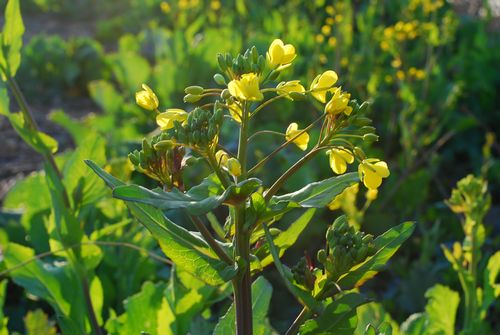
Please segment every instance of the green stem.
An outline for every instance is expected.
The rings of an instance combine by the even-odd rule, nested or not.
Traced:
[[[285,334],[286,335],[297,335],[300,327],[309,316],[310,314],[310,310],[306,307],[304,307],[294,321],[290,327]]]
[[[225,262],[229,265],[233,265],[234,264],[232,259],[218,243],[213,237],[203,223],[198,217],[188,214],[188,215],[192,222],[212,249],[221,260]]]
[[[251,291],[250,258],[250,233],[245,225],[246,215],[245,209],[246,203],[238,205],[235,209],[235,251],[235,259],[238,263],[240,268],[237,276],[233,279],[234,301],[236,312],[236,335],[249,335],[253,334],[253,321]],[[247,176],[247,165],[248,115],[248,104],[244,103],[242,107],[243,116],[241,122],[238,147],[238,159],[242,168],[242,173],[238,180],[239,181],[245,180]]]
[[[276,194],[277,192],[282,186],[290,176],[291,176],[319,152],[318,148],[314,148],[304,156],[287,170],[283,175],[279,177],[269,189],[265,192],[264,197],[265,201],[268,202],[272,196]]]

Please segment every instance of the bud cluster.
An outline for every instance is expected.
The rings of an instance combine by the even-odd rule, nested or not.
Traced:
[[[224,114],[222,109],[218,108],[214,108],[214,112],[209,111],[201,108],[196,108],[191,112],[190,112],[184,125],[177,121],[174,122],[174,127],[169,131],[169,135],[177,142],[180,144],[184,144],[199,149],[200,151],[204,151],[216,145],[218,141],[218,135],[223,122],[223,118]]]
[[[483,179],[472,175],[468,175],[457,183],[457,188],[453,190],[450,198],[447,202],[451,209],[456,213],[464,213],[465,215],[474,216],[477,221],[481,221],[482,217],[488,212],[491,202],[491,198],[487,191],[487,182]]]
[[[246,50],[246,51],[243,55],[241,54],[234,58],[228,53],[224,54],[218,54],[217,57],[219,67],[222,72],[231,74],[232,77],[238,77],[246,73],[252,73],[261,74],[264,70],[266,65],[266,61],[265,57],[259,54],[257,49],[254,45],[252,48]],[[216,74],[214,78],[219,84],[219,82],[223,83],[222,78]]]
[[[317,256],[318,261],[323,264],[326,272],[329,278],[335,281],[343,274],[347,272],[352,267],[365,261],[370,256],[374,255],[376,251],[373,241],[373,236],[359,231],[355,231],[354,227],[349,226],[346,216],[340,216],[329,228],[326,233],[327,245],[327,250],[323,249],[319,250]]]
[[[169,188],[182,186],[182,176],[183,160],[185,153],[184,147],[175,145],[169,138],[167,134],[163,133],[149,140],[143,139],[141,150],[135,150],[128,155],[129,159],[138,171],[147,175]]]
[[[314,289],[314,285],[316,280],[316,277],[313,272],[314,269],[305,257],[302,257],[297,264],[293,266],[291,270],[293,274],[293,277],[297,283],[303,286],[312,291]]]

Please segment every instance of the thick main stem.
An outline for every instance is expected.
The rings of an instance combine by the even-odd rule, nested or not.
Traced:
[[[246,204],[242,203],[235,208],[235,258],[239,266],[239,273],[233,280],[234,298],[234,302],[236,309],[236,335],[253,335],[253,320],[251,290],[250,259],[250,234],[245,224],[245,208]],[[248,128],[248,106],[245,102],[242,109],[242,120],[240,129],[238,151],[238,159],[242,167],[242,171],[241,175],[238,179],[239,182],[247,178],[247,150]]]

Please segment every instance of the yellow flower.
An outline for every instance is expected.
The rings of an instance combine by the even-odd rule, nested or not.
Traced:
[[[397,68],[401,67],[402,63],[400,58],[399,57],[392,60],[391,65],[392,67]]]
[[[335,71],[329,70],[317,76],[316,76],[310,86],[311,94],[319,101],[325,104],[326,100],[326,94],[338,80],[338,76]]]
[[[284,44],[282,40],[276,38],[271,44],[267,53],[267,59],[270,65],[276,67],[280,70],[285,68],[291,65],[291,62],[295,59],[296,55],[294,46],[290,44]]]
[[[142,84],[142,86],[143,90],[136,92],[135,99],[136,97],[136,103],[141,107],[147,110],[151,110],[152,111],[157,109],[159,105],[159,103],[158,99],[156,95],[151,89],[150,87],[145,84]]]
[[[171,108],[173,109],[168,109],[164,112],[157,115],[156,117],[156,121],[161,130],[166,130],[170,129],[174,127],[174,121],[177,121],[182,123],[186,121],[188,116],[187,112],[181,109]]]
[[[330,37],[328,40],[328,44],[333,47],[335,47],[337,44],[337,39],[334,37]]]
[[[343,192],[336,196],[327,206],[330,210],[335,210],[341,208],[343,204],[347,201],[349,201],[350,196],[354,196],[355,197],[358,192],[359,188],[359,184],[357,183],[344,189]]]
[[[317,34],[315,37],[316,42],[321,44],[322,43],[324,42],[324,38],[326,38],[321,34]]]
[[[331,5],[327,5],[329,6],[326,6],[325,10],[329,15],[333,15],[335,14],[335,10],[333,6]]]
[[[325,151],[329,156],[329,163],[331,168],[334,172],[338,174],[342,174],[346,172],[347,168],[347,164],[350,164],[354,162],[354,157],[352,153],[347,149],[343,147],[338,147]]]
[[[375,159],[364,159],[359,166],[358,171],[360,175],[360,179],[362,179],[365,186],[369,189],[377,189],[381,184],[383,178],[387,178],[390,174],[389,169],[386,162]]]
[[[212,2],[211,0],[210,6],[212,10],[216,11],[220,9],[221,7],[221,2],[218,0],[213,0]]]
[[[293,141],[302,151],[306,150],[308,145],[309,139],[309,135],[305,132],[304,132],[297,137],[296,136],[303,131],[298,129],[298,124],[296,123],[291,123],[288,127],[286,131],[285,137],[287,141],[289,141],[293,138],[296,137]]]
[[[400,70],[399,69],[396,73],[396,77],[400,80],[404,80],[405,79],[405,75],[404,71]]]
[[[334,88],[334,94],[329,102],[325,105],[325,113],[328,113],[334,115],[344,112],[346,115],[350,115],[352,111],[352,107],[348,106],[350,98],[350,93],[344,92],[341,91],[341,88]]]
[[[236,122],[241,123],[242,111],[241,107],[235,102],[233,101],[232,103],[229,99],[227,102],[227,103],[230,108],[229,107],[229,112],[231,116]]]
[[[168,2],[164,1],[162,1],[162,3],[160,5],[161,9],[163,13],[168,14],[171,10],[171,8]]]
[[[288,96],[289,94],[293,92],[300,93],[305,93],[305,88],[301,85],[299,80],[292,80],[294,81],[283,82],[279,83],[276,88],[277,90],[278,95],[287,95],[287,98],[292,99],[292,98]]]
[[[219,150],[215,153],[215,157],[217,162],[220,166],[226,166],[229,158],[229,155],[223,150]]]
[[[241,165],[239,161],[235,158],[229,158],[227,161],[227,166],[226,164],[227,169],[230,173],[236,177],[239,177],[241,174]]]
[[[323,35],[330,35],[331,33],[331,26],[327,25],[323,25],[321,28],[321,31]]]
[[[246,73],[248,74],[243,74],[239,80],[237,79],[232,80],[228,85],[228,88],[231,95],[241,100],[256,101],[263,100],[263,95],[260,91],[259,86],[259,78],[257,74],[253,73]]]

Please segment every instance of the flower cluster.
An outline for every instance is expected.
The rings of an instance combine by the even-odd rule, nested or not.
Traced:
[[[175,146],[188,147],[207,159],[214,169],[219,170],[221,178],[228,180],[228,177],[239,178],[247,169],[235,156],[219,147],[219,135],[224,115],[243,127],[264,108],[276,100],[284,99],[292,101],[312,99],[323,105],[323,116],[308,126],[301,128],[297,122],[291,122],[282,135],[285,142],[279,150],[293,143],[309,157],[320,151],[326,152],[331,169],[336,174],[346,174],[349,165],[357,161],[360,180],[369,190],[376,190],[389,175],[387,163],[376,158],[367,158],[358,144],[365,142],[372,142],[378,139],[374,127],[370,126],[371,120],[363,115],[368,105],[367,103],[359,104],[338,84],[339,78],[335,71],[328,70],[315,76],[307,89],[299,80],[277,81],[283,70],[292,65],[297,56],[295,47],[276,38],[270,45],[265,55],[261,55],[254,46],[244,53],[233,57],[229,54],[218,54],[217,59],[221,73],[215,74],[214,81],[223,88],[204,88],[200,86],[190,86],[185,89],[184,102],[197,105],[191,112],[178,108],[169,108],[160,113],[158,99],[152,90],[146,85],[136,95],[137,104],[143,108],[156,112],[156,120],[160,129]],[[319,121],[323,121],[317,142],[311,146],[311,138],[308,132]],[[267,133],[280,134],[273,131]]]

